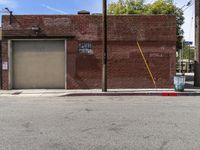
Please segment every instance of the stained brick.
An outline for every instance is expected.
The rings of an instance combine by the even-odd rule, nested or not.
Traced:
[[[175,16],[158,15],[152,16],[139,16],[129,15],[125,16],[108,16],[108,61],[108,84],[109,88],[150,88],[154,87],[139,50],[135,41],[139,41],[145,56],[155,78],[158,87],[172,87],[173,76],[175,75],[176,59],[175,53],[176,49],[176,21]],[[2,61],[8,61],[8,47],[7,40],[15,38],[37,38],[41,37],[45,38],[54,37],[74,36],[74,39],[67,39],[67,81],[66,85],[68,89],[82,89],[99,88],[101,87],[102,59],[102,23],[101,16],[89,15],[20,15],[15,15],[12,25],[9,25],[9,16],[3,16],[2,22],[3,30],[2,55]],[[93,55],[80,54],[78,51],[78,42],[88,42],[92,43]],[[3,89],[8,89],[8,71],[2,71],[2,85]],[[41,33],[36,36],[30,28],[35,25],[39,25],[41,29]]]

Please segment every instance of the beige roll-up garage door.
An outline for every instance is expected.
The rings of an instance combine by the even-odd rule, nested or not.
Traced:
[[[65,42],[63,41],[51,40],[35,40],[31,41],[13,41],[13,49],[12,53],[13,59],[12,67],[13,73],[13,88],[16,89],[64,89],[65,85]]]

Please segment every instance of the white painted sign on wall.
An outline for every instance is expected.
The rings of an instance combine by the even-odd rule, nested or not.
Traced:
[[[3,62],[2,65],[2,70],[8,70],[8,62]]]

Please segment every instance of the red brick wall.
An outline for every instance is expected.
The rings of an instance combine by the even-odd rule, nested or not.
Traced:
[[[2,40],[2,54],[1,52],[2,56],[1,54],[2,58],[2,62],[8,62],[8,44],[7,40]],[[8,81],[9,83],[8,78],[8,71],[2,70],[2,89],[8,89]]]
[[[12,36],[25,37],[23,36],[29,37],[34,36],[33,32],[30,28],[34,25],[39,25],[42,31],[38,36],[68,36],[72,35],[77,37],[75,38],[80,41],[101,41],[102,35],[102,21],[101,16],[89,15],[59,15],[55,16],[47,15],[27,15],[17,16],[17,15],[13,17],[13,22],[10,26],[8,16],[2,16],[3,37],[14,37]],[[142,41],[176,41],[176,23],[175,16],[161,15],[152,15],[148,16],[146,15],[142,16],[138,15],[124,15],[120,16],[108,16],[108,41],[133,41],[137,40]]]
[[[151,79],[141,55],[141,54],[135,42],[109,42],[108,51],[108,57],[109,55],[108,64],[108,88],[150,88],[155,87]],[[94,55],[80,54],[77,51],[77,49],[74,49],[74,53],[68,54],[68,68],[71,68],[68,71],[68,89],[75,89],[80,88],[84,89],[93,88],[101,88],[101,55],[101,51],[102,47],[100,42],[93,42],[93,47]],[[157,86],[161,88],[172,87],[173,79],[174,74],[175,76],[175,64],[176,60],[175,55],[175,42],[141,42],[140,44],[149,65],[154,76]],[[68,47],[69,49],[72,47]]]
[[[175,67],[176,60],[175,56],[176,48],[176,21],[174,16],[165,16],[161,15],[155,16],[137,16],[131,15],[129,16],[109,16],[108,20],[108,41],[109,39],[108,50],[109,61],[108,68],[108,84],[109,88],[149,88],[154,87],[138,48],[136,44],[136,40],[139,41],[152,71],[158,87],[171,87],[173,77],[175,74]],[[67,80],[66,87],[69,89],[76,89],[101,88],[101,73],[102,45],[101,41],[102,33],[102,29],[101,16],[79,15],[66,16],[32,15],[25,16],[14,16],[12,25],[9,25],[9,17],[4,15],[2,20],[3,32],[2,57],[4,61],[8,61],[8,55],[7,40],[15,38],[38,38],[63,37],[74,36],[74,39],[68,39],[67,46]],[[92,49],[95,53],[92,55],[80,54],[78,51],[78,44],[81,42],[88,42],[92,43]],[[8,71],[3,71],[3,89],[8,89]],[[39,25],[42,31],[37,35],[30,29],[34,25]]]

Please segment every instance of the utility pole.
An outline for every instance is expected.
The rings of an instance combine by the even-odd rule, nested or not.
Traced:
[[[189,63],[188,69],[188,73],[192,72],[190,71],[191,69],[191,63],[190,65],[191,57],[191,52],[190,43],[189,46],[189,50],[188,63],[189,61],[188,65]]]
[[[181,56],[180,60],[181,62],[181,72],[183,76],[184,73],[183,68],[184,62],[183,64],[184,56],[184,38],[182,38],[182,43]]]
[[[107,0],[103,0],[103,15],[102,19],[103,25],[103,46],[102,61],[102,90],[103,92],[107,92]]]
[[[179,51],[179,73],[182,73],[183,69],[183,63],[182,65],[183,60],[182,62],[183,56],[183,43],[184,37],[181,35],[177,37],[180,41],[181,39],[181,45],[182,45],[180,50]]]
[[[195,71],[194,84],[195,86],[200,87],[200,26],[199,28],[200,24],[200,17],[199,19],[200,13],[200,4],[199,0],[195,0],[195,69],[194,73]]]

